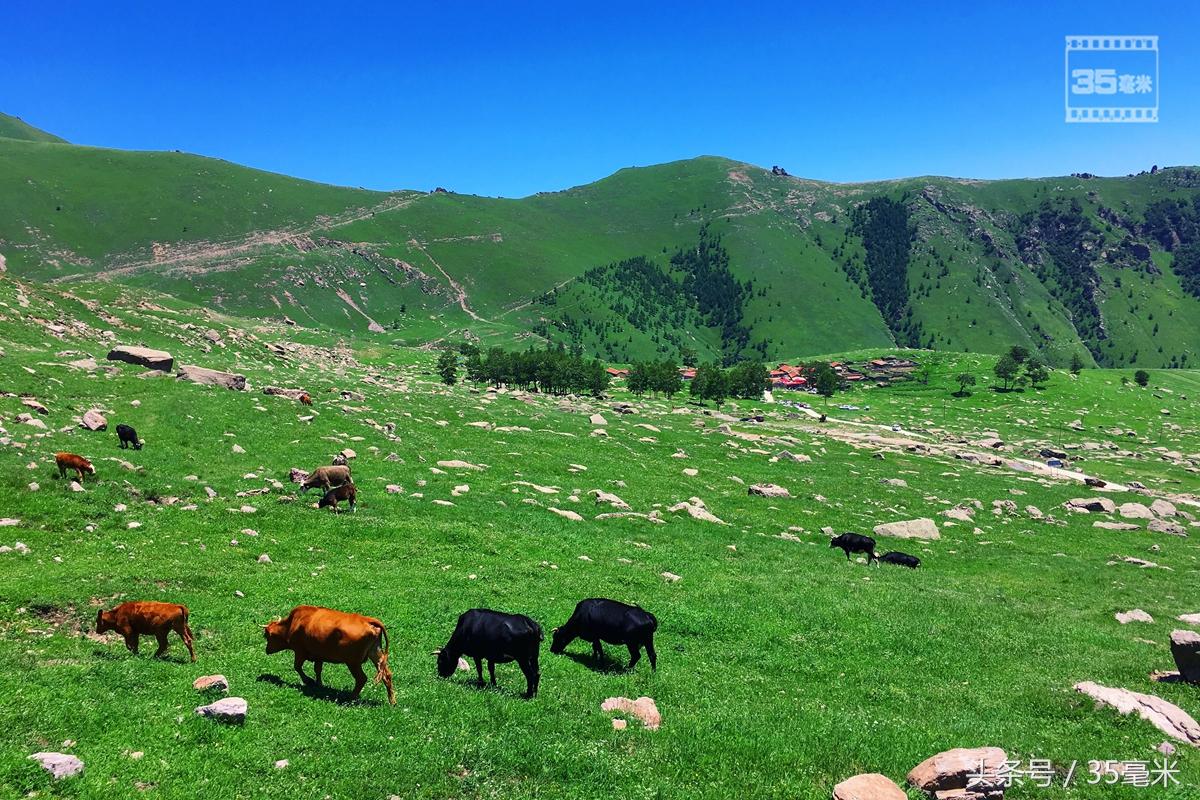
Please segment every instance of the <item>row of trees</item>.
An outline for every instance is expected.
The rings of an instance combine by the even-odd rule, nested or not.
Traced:
[[[524,351],[507,351],[499,347],[493,347],[484,352],[469,343],[458,351],[446,350],[439,356],[437,370],[443,382],[450,386],[458,381],[459,355],[465,356],[466,379],[473,383],[485,383],[498,387],[503,386],[558,395],[567,394],[588,394],[598,397],[604,394],[609,385],[610,377],[600,360],[584,358],[578,351],[569,351],[561,344],[540,349],[531,347]]]

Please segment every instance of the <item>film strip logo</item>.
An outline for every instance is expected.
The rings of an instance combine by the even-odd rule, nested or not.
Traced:
[[[1067,35],[1065,39],[1065,121],[1069,123],[1153,123],[1159,120],[1159,37],[1142,35]]]

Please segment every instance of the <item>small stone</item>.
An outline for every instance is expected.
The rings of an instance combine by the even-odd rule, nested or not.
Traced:
[[[240,446],[241,445],[234,443],[231,449],[233,454],[244,454],[246,453],[245,449]]]
[[[663,571],[665,572],[660,573],[661,577],[668,583],[674,583],[678,582],[682,580],[681,576],[674,573],[667,571]]]
[[[286,769],[289,765],[289,761],[286,759],[281,759],[274,762],[274,768],[279,770]]]
[[[1115,617],[1118,622],[1123,625],[1132,622],[1153,623],[1154,621],[1152,616],[1146,612],[1140,609],[1134,609],[1129,611],[1116,613]]]
[[[37,752],[28,757],[36,761],[57,780],[68,778],[82,773],[84,769],[84,764],[80,759],[73,755],[54,752]]]
[[[223,692],[228,691],[229,686],[228,679],[223,675],[217,674],[197,678],[193,683],[193,688],[198,691],[202,692],[211,691],[218,691]]]
[[[257,558],[257,563],[262,564],[271,564],[272,562],[270,557],[267,553],[263,553]]]
[[[198,707],[194,710],[197,715],[211,718],[223,723],[240,724],[244,722],[248,711],[248,705],[245,699],[238,697],[227,697],[210,704]]]

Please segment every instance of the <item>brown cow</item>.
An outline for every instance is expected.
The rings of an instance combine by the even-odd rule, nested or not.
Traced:
[[[350,468],[345,465],[319,466],[305,478],[300,488],[301,493],[305,493],[313,488],[330,489],[352,481]]]
[[[97,610],[96,632],[101,634],[111,630],[123,635],[127,648],[134,654],[138,653],[139,635],[154,635],[159,645],[154,657],[162,657],[168,649],[168,633],[174,630],[182,639],[191,657],[192,662],[196,661],[193,645],[193,636],[188,623],[189,613],[187,607],[179,604],[150,601],[129,601],[121,604],[109,611]]]
[[[356,512],[357,491],[354,483],[347,483],[332,489],[326,493],[318,503],[318,508],[331,507],[334,511],[338,511],[338,502],[344,500],[349,502],[349,506],[352,513]]]
[[[294,652],[294,667],[304,684],[313,683],[303,670],[304,663],[310,660],[314,662],[315,684],[321,685],[322,668],[325,662],[346,664],[356,681],[352,699],[358,700],[368,679],[361,665],[369,660],[377,667],[376,681],[385,684],[389,701],[394,706],[396,702],[388,660],[389,643],[385,625],[378,619],[321,607],[303,605],[295,607],[286,619],[276,621],[264,626],[267,655],[289,649]]]
[[[68,470],[75,470],[81,482],[84,478],[85,473],[95,475],[95,468],[89,460],[76,454],[68,452],[58,452],[55,456],[55,462],[60,474],[60,478],[65,478]]]
[[[299,396],[298,400],[301,404],[307,406],[312,406],[313,402],[310,395],[308,393],[304,393]]]

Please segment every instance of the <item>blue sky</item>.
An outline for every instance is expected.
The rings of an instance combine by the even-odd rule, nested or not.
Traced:
[[[1200,163],[1200,3],[1090,2],[1078,9],[1029,3],[727,3],[441,2],[427,3],[207,2],[203,4],[7,0],[0,60],[0,109],[77,143],[132,149],[179,149],[324,182],[384,189],[443,187],[476,194],[518,196],[585,183],[624,168],[714,153],[819,179],[850,181],[928,174],[991,178],[1088,172],[1118,175],[1164,164]],[[1063,36],[1078,33],[1160,35],[1161,121],[1150,125],[1069,125],[1064,122]]]

